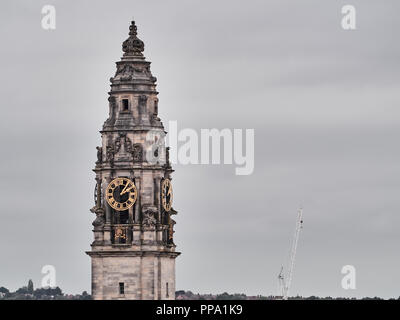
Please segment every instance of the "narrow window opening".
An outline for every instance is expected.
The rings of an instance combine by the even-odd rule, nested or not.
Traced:
[[[167,281],[166,286],[166,297],[169,297],[169,290],[168,285],[169,285]]]
[[[122,99],[122,103],[123,111],[128,111],[129,109],[129,100],[127,99]]]
[[[121,282],[119,284],[119,292],[122,296],[124,293],[124,284],[125,283]]]
[[[154,102],[154,112],[157,116],[158,114],[158,100],[157,98]]]

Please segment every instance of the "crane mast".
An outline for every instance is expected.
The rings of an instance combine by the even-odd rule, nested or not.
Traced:
[[[283,266],[278,276],[278,280],[280,285],[280,294],[282,294],[283,300],[287,300],[292,281],[295,262],[297,248],[300,232],[302,228],[303,220],[303,210],[301,207],[298,211],[295,230],[290,254],[289,269],[285,280],[283,273]]]
[[[283,267],[282,265],[280,272],[278,276],[278,296],[283,297],[284,297],[285,293],[285,284],[283,272]]]

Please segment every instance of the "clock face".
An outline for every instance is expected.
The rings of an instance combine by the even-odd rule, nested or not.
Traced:
[[[137,190],[135,185],[130,179],[126,178],[116,178],[110,182],[110,183],[107,187],[106,194],[106,198],[109,205],[113,208],[118,211],[123,211],[128,209],[133,206],[137,199]]]
[[[168,179],[164,179],[162,183],[161,189],[161,193],[162,203],[163,207],[167,212],[171,210],[173,197],[173,193],[171,181]]]

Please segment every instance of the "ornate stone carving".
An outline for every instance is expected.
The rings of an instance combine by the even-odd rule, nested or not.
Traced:
[[[119,137],[117,137],[114,143],[115,151],[115,153],[118,153],[120,151],[122,143],[124,146],[124,151],[127,153],[132,154],[132,144],[131,140],[127,137],[126,133],[120,133]]]
[[[117,160],[129,161],[129,157],[135,158],[141,158],[142,152],[133,146],[132,145],[132,141],[127,137],[126,133],[120,133],[118,137],[113,141],[109,139],[106,149],[106,160],[113,163],[117,154],[121,152],[120,157],[117,157]],[[123,146],[123,148],[120,147]]]
[[[130,27],[129,38],[123,42],[122,49],[124,53],[124,56],[128,55],[139,56],[143,56],[142,52],[144,51],[144,45],[143,41],[138,38],[137,35],[137,28],[134,21],[132,21]]]
[[[123,64],[118,67],[115,78],[117,79],[124,80],[132,80],[134,69],[131,65],[127,64]]]
[[[118,65],[116,73],[114,77],[110,79],[111,83],[113,83],[116,81],[128,81],[136,79],[144,79],[149,80],[153,82],[153,77],[148,67],[141,65],[137,65],[133,64],[130,62],[125,62],[123,63]]]
[[[109,163],[110,161],[111,166],[113,166],[114,160],[114,156],[115,152],[114,150],[114,146],[110,145],[109,144],[106,148],[106,159]]]
[[[156,115],[154,113],[151,118],[151,121],[152,125],[159,127],[162,127],[161,119]]]
[[[132,75],[134,71],[134,67],[129,64],[122,64],[124,65],[119,65],[117,70],[116,75]]]
[[[119,76],[123,77],[127,77],[135,75],[151,75],[147,70],[147,69],[129,64],[122,64],[118,66],[115,77]]]
[[[142,225],[145,228],[154,228],[157,222],[156,216],[158,212],[157,208],[153,206],[143,206],[142,211],[143,212]]]
[[[143,150],[141,144],[135,144],[134,143],[132,152],[133,156],[133,162],[142,162],[143,160]]]
[[[114,149],[115,153],[118,153],[120,151],[121,145],[121,137],[117,137],[115,140],[114,145]]]
[[[114,236],[115,240],[116,240],[121,243],[121,241],[121,240],[127,240],[127,228],[125,227],[116,227],[114,230]],[[126,242],[122,241],[124,243]]]

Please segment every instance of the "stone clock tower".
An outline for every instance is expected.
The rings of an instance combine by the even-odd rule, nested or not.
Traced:
[[[97,215],[93,223],[94,240],[87,254],[91,257],[92,273],[92,295],[94,299],[140,299],[144,300],[175,299],[175,259],[179,254],[175,249],[173,238],[175,220],[170,217],[177,213],[172,207],[172,192],[171,175],[173,171],[169,162],[169,153],[164,142],[165,131],[158,114],[158,101],[156,87],[156,78],[152,76],[149,63],[143,55],[144,44],[137,36],[137,28],[132,20],[128,39],[122,43],[123,57],[116,64],[117,69],[114,77],[110,79],[111,87],[109,94],[109,116],[101,129],[102,146],[97,148],[97,161],[94,171],[96,175],[95,206],[90,210]]]

